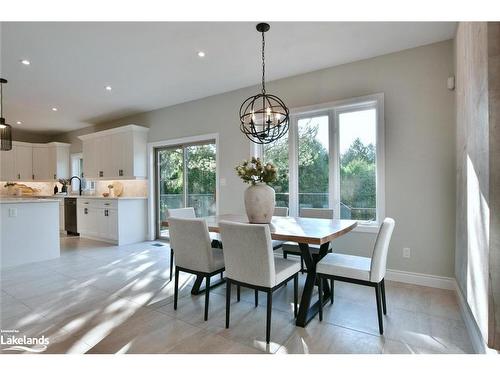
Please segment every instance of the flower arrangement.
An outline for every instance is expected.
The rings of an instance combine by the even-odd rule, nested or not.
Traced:
[[[267,184],[276,180],[277,178],[277,168],[270,162],[263,164],[260,158],[253,157],[249,160],[245,160],[239,165],[235,168],[238,176],[246,183],[254,185],[258,183],[265,183]]]
[[[16,183],[12,182],[6,182],[4,186],[5,187],[7,188],[12,187],[16,185]]]

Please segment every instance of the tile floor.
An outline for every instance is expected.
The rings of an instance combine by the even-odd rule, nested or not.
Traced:
[[[189,294],[194,277],[181,273],[181,289],[178,310],[173,310],[173,281],[169,282],[169,247],[154,247],[151,242],[120,247],[73,237],[62,238],[61,258],[8,269],[1,272],[1,303],[0,328],[18,330],[13,334],[39,337],[43,335],[51,340],[45,353],[358,353],[472,353],[472,347],[459,311],[454,292],[393,282],[386,282],[388,314],[385,318],[385,335],[379,336],[374,293],[371,288],[337,282],[335,288],[335,304],[326,306],[323,323],[315,319],[304,329],[294,326],[292,304],[293,296],[292,283],[274,295],[271,340],[270,346],[265,344],[265,296],[261,295],[259,307],[255,308],[253,302],[253,291],[242,289],[242,299],[238,304],[234,297],[231,309],[231,329],[225,329],[225,286],[212,290],[208,322],[203,321],[204,297]]]

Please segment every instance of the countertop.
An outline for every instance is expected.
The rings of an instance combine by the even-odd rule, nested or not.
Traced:
[[[0,204],[5,204],[26,203],[50,203],[54,202],[58,203],[60,201],[57,199],[44,198],[36,197],[0,197]]]

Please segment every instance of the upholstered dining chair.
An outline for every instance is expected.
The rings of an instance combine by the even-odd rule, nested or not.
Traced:
[[[167,218],[173,217],[182,218],[191,218],[189,219],[196,218],[195,211],[193,207],[185,207],[187,208],[167,209]],[[170,242],[170,280],[172,280],[173,273],[174,257],[174,248]],[[221,247],[220,238],[217,233],[209,233],[212,241],[212,247]]]
[[[265,224],[246,224],[220,221],[221,237],[224,244],[224,259],[226,266],[226,328],[229,328],[230,315],[231,285],[247,287],[255,290],[255,306],[258,306],[258,291],[264,291],[267,295],[266,343],[270,343],[272,299],[272,293],[290,280],[294,279],[294,316],[297,316],[298,284],[298,273],[300,269],[300,262],[274,257],[269,226]]]
[[[383,320],[382,311],[385,316],[387,312],[386,303],[385,285],[384,281],[386,270],[387,254],[395,223],[392,218],[385,218],[379,230],[371,258],[336,253],[328,254],[317,264],[316,269],[318,280],[319,300],[322,301],[323,279],[330,279],[332,283],[331,293],[334,293],[333,284],[334,280],[374,287],[376,299],[379,328],[380,334],[383,334]],[[323,304],[319,302],[319,319],[322,320],[323,316]]]
[[[175,249],[176,257],[174,295],[174,309],[177,310],[179,273],[181,271],[197,275],[205,278],[205,302],[204,321],[208,319],[209,296],[210,286],[210,277],[224,271],[224,260],[221,248],[213,248],[206,221],[201,218],[176,218],[172,217],[169,219],[170,239],[172,245]]]
[[[284,217],[288,216],[289,209],[287,208],[289,207],[275,207],[273,216],[280,216]],[[272,245],[274,250],[281,248],[285,241],[276,240],[272,240]]]
[[[333,209],[325,208],[301,208],[299,213],[299,217],[310,218],[333,219]],[[289,254],[300,256],[301,266],[301,272],[305,272],[304,266],[304,262],[301,251],[297,243],[291,242],[286,242],[282,245],[283,253],[283,257],[286,259]],[[319,246],[313,245],[309,245],[312,254],[319,254]],[[330,246],[328,252],[332,251]]]

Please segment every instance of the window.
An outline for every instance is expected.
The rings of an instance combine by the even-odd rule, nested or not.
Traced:
[[[333,208],[335,218],[360,220],[359,229],[375,227],[384,216],[384,136],[383,93],[369,96],[336,102],[318,106],[297,109],[292,112],[288,137],[256,150],[266,162],[270,161],[276,164],[280,176],[275,184],[277,206],[285,205],[290,208],[291,215],[297,215],[300,208],[308,207],[321,208]]]
[[[216,211],[216,146],[214,141],[201,143],[155,148],[157,185],[157,212],[159,236],[167,236],[167,230],[161,226],[161,222],[166,219],[167,209],[189,207],[194,207],[197,217],[215,215]]]
[[[83,156],[82,152],[77,154],[72,154],[71,157],[71,176],[77,176],[81,178],[83,177]],[[71,184],[71,188],[72,192],[79,192],[79,191],[80,185],[79,187],[80,182],[78,180],[74,179]]]

